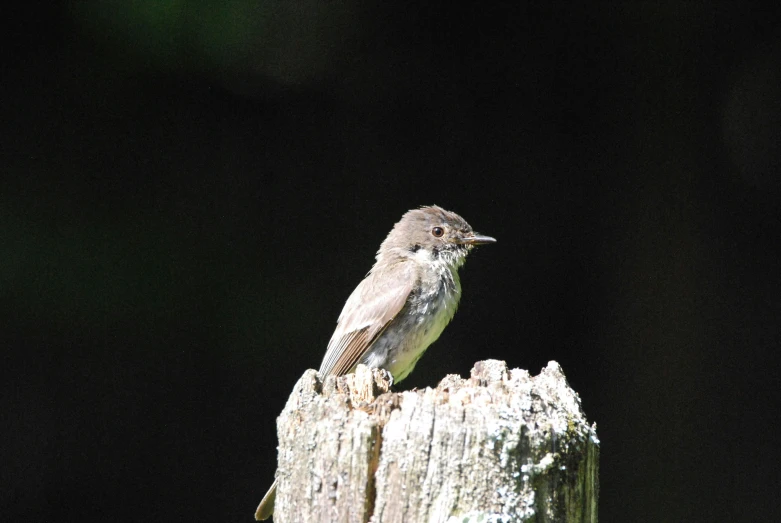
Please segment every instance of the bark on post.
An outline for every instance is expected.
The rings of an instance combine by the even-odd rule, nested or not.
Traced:
[[[399,522],[597,522],[599,444],[594,427],[585,420],[578,395],[568,386],[560,366],[554,361],[533,378],[525,370],[508,370],[504,362],[490,360],[476,363],[468,380],[449,374],[437,387],[399,393],[388,393],[389,376],[383,371],[359,366],[355,374],[321,381],[313,369],[301,377],[278,421],[279,449],[278,489],[274,519],[278,523],[329,522],[384,523]]]

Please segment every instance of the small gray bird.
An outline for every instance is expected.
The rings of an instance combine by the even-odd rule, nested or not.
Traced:
[[[429,345],[436,340],[454,316],[461,294],[461,287],[458,270],[464,263],[467,255],[475,245],[494,243],[494,238],[477,234],[461,216],[436,206],[426,206],[405,213],[380,246],[374,266],[349,297],[340,315],[319,371],[322,377],[350,373],[360,363],[389,371],[395,383],[402,381],[412,370]],[[266,520],[273,512],[277,483],[276,479],[258,507],[255,516],[257,520]]]

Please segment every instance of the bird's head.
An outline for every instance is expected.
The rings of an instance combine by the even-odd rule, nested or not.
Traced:
[[[378,261],[385,253],[403,257],[413,257],[421,261],[444,262],[451,266],[458,267],[463,264],[466,256],[475,245],[494,243],[494,238],[476,233],[468,223],[459,215],[434,205],[408,211],[394,227],[378,251]]]

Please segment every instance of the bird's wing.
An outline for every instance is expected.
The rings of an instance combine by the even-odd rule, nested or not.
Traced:
[[[372,344],[402,310],[413,288],[417,277],[412,264],[400,262],[400,263],[371,273],[361,282],[348,299],[339,317],[335,331],[328,345],[327,351],[320,368],[320,372],[323,377],[331,374],[342,375],[350,371],[359,361]]]

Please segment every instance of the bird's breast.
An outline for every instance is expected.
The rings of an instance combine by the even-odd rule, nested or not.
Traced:
[[[414,369],[416,363],[431,343],[437,339],[451,320],[456,311],[461,292],[460,282],[456,271],[447,271],[447,274],[438,274],[434,277],[423,277],[404,308],[372,346],[364,357],[362,362],[370,366],[385,368],[393,375],[395,383],[401,381]]]

